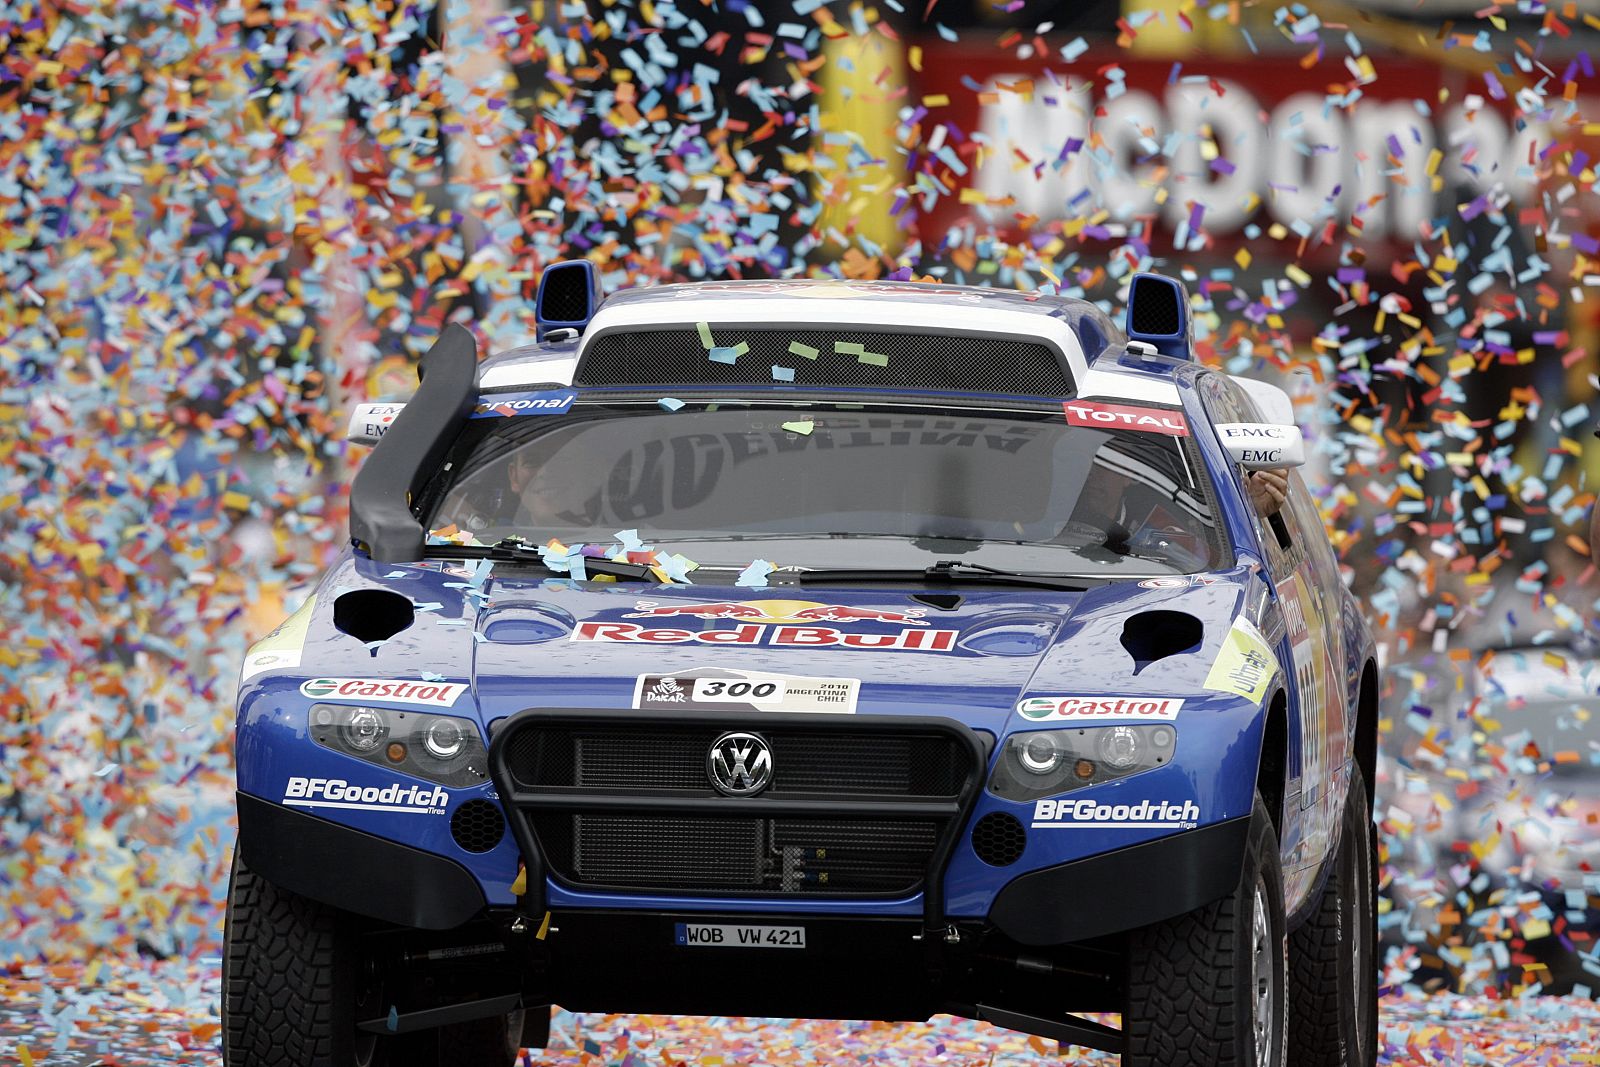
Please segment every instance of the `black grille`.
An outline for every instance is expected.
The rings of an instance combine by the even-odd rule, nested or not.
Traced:
[[[1159,281],[1136,279],[1130,292],[1131,332],[1149,335],[1171,335],[1179,332],[1182,322],[1179,291],[1176,286]]]
[[[785,817],[766,819],[666,816],[540,814],[531,820],[547,860],[557,875],[586,886],[739,892],[755,894],[907,893],[919,886],[940,832],[935,820],[864,820]]]
[[[1026,833],[1018,819],[1006,812],[992,812],[979,820],[973,829],[972,840],[974,851],[982,861],[992,866],[1003,867],[1016,862],[1022,855],[1026,842]]]
[[[459,806],[452,815],[450,824],[452,837],[463,850],[472,853],[486,853],[498,844],[504,833],[505,826],[504,819],[498,807],[487,799],[471,799]]]
[[[721,726],[689,727],[654,730],[596,726],[554,730],[525,730],[512,740],[508,765],[519,788],[564,788],[627,793],[686,792],[715,796],[706,774],[706,757],[712,743],[726,729]],[[772,748],[775,770],[767,795],[842,795],[956,797],[964,776],[963,758],[956,741],[945,734],[889,735],[789,728],[760,730]]]
[[[772,749],[772,781],[758,798],[723,797],[710,784],[706,760],[713,742],[731,727],[725,715],[692,722],[576,715],[529,717],[499,738],[494,752],[502,795],[514,798],[550,874],[575,886],[661,892],[723,892],[744,895],[833,895],[910,894],[923,884],[936,857],[946,855],[958,818],[975,788],[982,761],[967,735],[922,723],[812,726],[811,717],[748,724]]]
[[[576,385],[773,382],[773,366],[792,369],[795,384],[982,391],[1017,395],[1058,397],[1072,395],[1073,382],[1052,348],[1040,343],[1002,338],[957,335],[838,330],[711,327],[713,345],[719,348],[749,347],[731,363],[713,361],[696,328],[603,333],[591,340],[573,378]],[[847,350],[854,345],[888,360],[881,366]],[[794,351],[792,346],[818,353],[814,359]]]
[[[546,322],[581,322],[589,316],[589,301],[591,297],[587,272],[582,266],[572,265],[547,269],[543,282],[540,304],[541,313]]]

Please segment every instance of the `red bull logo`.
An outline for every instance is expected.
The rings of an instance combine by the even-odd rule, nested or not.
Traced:
[[[626,618],[690,617],[708,619],[734,619],[773,623],[818,622],[848,623],[857,622],[875,622],[893,625],[928,625],[922,618],[924,609],[887,610],[786,599],[770,599],[761,601],[658,605],[651,602],[640,602],[638,610],[625,614]]]
[[[953,650],[958,631],[930,629],[921,609],[885,610],[796,600],[770,599],[757,601],[668,604],[643,602],[622,618],[655,620],[674,618],[737,622],[732,628],[709,627],[697,629],[651,626],[647,623],[584,621],[573,630],[571,640],[620,643],[741,645],[929,651],[941,652]],[[900,628],[888,633],[846,633],[833,624],[847,624],[872,623]]]

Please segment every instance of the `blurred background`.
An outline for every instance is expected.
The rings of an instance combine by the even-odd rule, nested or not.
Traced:
[[[1151,268],[1183,277],[1194,301],[1201,359],[1289,387],[1317,451],[1309,472],[1345,567],[1385,642],[1380,792],[1387,986],[1514,996],[1600,987],[1600,590],[1585,542],[1600,443],[1592,441],[1600,339],[1600,85],[1590,53],[1600,41],[1600,3],[1574,3],[927,0],[529,0],[0,2],[0,864],[0,967],[131,954],[198,959],[215,955],[232,838],[231,704],[243,648],[279,622],[347,537],[343,489],[364,451],[342,440],[351,405],[410,392],[415,361],[449,320],[469,325],[490,352],[533,340],[532,295],[544,264],[577,256],[596,263],[607,289],[710,277],[835,276],[932,280],[1086,296],[1119,315],[1129,274]]]

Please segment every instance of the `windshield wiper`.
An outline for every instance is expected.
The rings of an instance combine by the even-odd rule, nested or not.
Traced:
[[[537,546],[520,537],[512,536],[488,546],[433,544],[425,547],[425,557],[449,559],[485,559],[537,565],[557,575],[571,577],[566,572],[551,566],[544,558]],[[660,580],[649,564],[614,560],[595,556],[583,556],[582,561],[585,575],[604,575],[622,579],[660,584]]]
[[[836,581],[895,581],[939,583],[1007,584],[1072,591],[1084,591],[1092,586],[1105,584],[1106,580],[1087,576],[1048,574],[1034,574],[1005,570],[957,560],[941,560],[928,567],[916,569],[796,569],[791,572],[786,569],[785,575],[800,583]]]

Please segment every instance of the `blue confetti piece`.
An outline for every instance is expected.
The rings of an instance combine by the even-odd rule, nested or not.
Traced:
[[[670,412],[675,412],[681,409],[685,406],[683,401],[670,397],[662,397],[657,402],[659,407],[664,410]]]
[[[764,588],[768,586],[767,576],[777,569],[768,561],[757,559],[742,570],[735,583],[737,587],[754,588]]]

